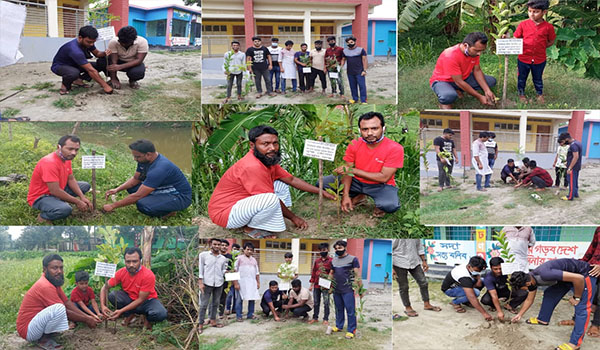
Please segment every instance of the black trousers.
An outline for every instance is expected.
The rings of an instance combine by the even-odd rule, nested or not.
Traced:
[[[316,81],[317,76],[318,76],[321,82],[322,89],[325,90],[327,87],[327,81],[325,72],[322,70],[317,69],[313,67],[311,68],[310,83],[310,88],[314,88]]]
[[[306,73],[306,74],[300,69],[299,71],[298,69],[299,86],[300,90],[304,92],[305,91],[310,88],[310,73]]]
[[[265,316],[267,317],[270,315],[271,311],[267,302],[263,299],[261,299],[261,303],[260,305]],[[273,305],[276,311],[280,312],[280,314],[283,310],[283,301],[279,300],[275,301],[273,301]]]
[[[502,288],[500,289],[496,289],[497,294],[499,299],[500,297],[510,298],[509,304],[511,308],[515,309],[524,302],[528,295],[528,291],[520,289],[517,290],[513,290],[511,299],[511,292],[508,288]],[[481,299],[481,303],[489,306],[494,307],[491,295],[489,291],[487,291]]]
[[[531,178],[531,182],[533,183],[535,187],[542,189],[548,187],[543,179],[537,176],[535,176]]]
[[[91,79],[90,75],[84,69],[79,66],[60,65],[52,72],[62,77],[62,84],[65,85],[66,89],[70,90],[74,81],[78,79],[81,79],[85,81],[90,81]],[[98,67],[96,62],[90,62],[92,66],[95,70],[101,71]]]
[[[139,64],[139,65],[125,69],[120,71],[126,72],[127,76],[131,82],[140,80],[144,78],[145,74],[145,67],[144,63]],[[109,75],[107,69],[107,62],[106,58],[99,58],[96,62],[96,68],[99,72],[103,72],[107,78]],[[117,64],[124,64],[128,62],[126,62],[119,60],[118,59]]]

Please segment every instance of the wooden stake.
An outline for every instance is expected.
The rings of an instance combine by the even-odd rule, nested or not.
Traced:
[[[318,161],[319,173],[319,192],[318,213],[318,223],[319,229],[320,231],[321,223],[321,218],[323,202],[323,160],[319,159]],[[322,136],[318,136],[318,141],[322,141]]]
[[[504,73],[503,90],[501,108],[506,108],[507,101],[506,99],[507,89],[508,69],[509,57],[508,55],[504,55],[505,59],[504,68]]]
[[[91,209],[96,210],[96,170],[94,167],[92,170],[92,196],[93,200],[92,202],[93,208]],[[96,151],[94,150],[92,150],[92,156],[94,156],[96,155]]]

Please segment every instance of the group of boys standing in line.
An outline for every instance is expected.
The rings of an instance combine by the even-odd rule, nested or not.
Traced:
[[[277,274],[280,281],[272,280],[261,296],[259,292],[261,287],[259,265],[254,256],[254,245],[250,242],[244,243],[242,247],[235,242],[229,251],[229,240],[214,238],[209,240],[210,250],[199,254],[199,281],[200,291],[199,332],[203,332],[205,326],[220,328],[224,327],[224,323],[217,321],[217,314],[221,319],[234,312],[237,322],[243,322],[243,302],[247,301],[247,311],[246,318],[250,320],[259,319],[254,315],[255,301],[259,299],[264,318],[268,318],[272,313],[274,321],[284,321],[292,315],[311,324],[318,322],[321,302],[323,306],[323,325],[328,326],[327,333],[343,331],[346,316],[348,320],[345,338],[350,339],[354,338],[357,326],[354,284],[361,288],[359,260],[346,252],[347,242],[341,240],[334,243],[335,257],[329,257],[329,244],[325,242],[319,244],[319,256],[315,260],[312,268],[309,288],[303,287],[296,266],[292,264],[293,254],[287,251],[284,256],[285,262],[280,265]],[[329,326],[330,293],[335,304],[335,326]],[[331,281],[329,288],[318,285],[322,278]],[[226,281],[226,273],[239,273],[230,281]],[[207,309],[209,313],[209,319],[205,320]],[[308,316],[312,310],[312,319]]]
[[[305,93],[314,92],[317,76],[320,81],[323,95],[326,94],[328,79],[331,85],[331,93],[328,97],[333,97],[339,92],[340,98],[345,99],[342,67],[346,65],[347,75],[352,97],[348,102],[353,103],[359,102],[366,104],[367,99],[366,82],[365,78],[367,73],[368,64],[366,52],[362,47],[356,46],[356,38],[352,36],[345,38],[347,48],[343,48],[337,45],[335,36],[331,36],[326,39],[329,47],[324,49],[322,40],[315,40],[313,49],[309,51],[307,43],[301,43],[299,52],[293,49],[294,43],[290,40],[285,41],[283,48],[279,46],[279,38],[271,38],[271,44],[268,48],[263,46],[261,37],[252,37],[253,45],[244,52],[240,51],[240,41],[231,41],[231,50],[224,54],[223,72],[227,77],[227,92],[224,104],[230,101],[234,80],[237,88],[237,101],[243,101],[242,86],[243,75],[246,68],[254,78],[257,94],[257,99],[263,96],[262,80],[264,81],[266,92],[269,96],[273,96],[277,93],[286,94],[286,80],[291,80],[292,92],[296,92],[298,85],[301,92]]]

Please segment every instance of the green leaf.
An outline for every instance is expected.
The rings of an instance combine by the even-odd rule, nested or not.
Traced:
[[[592,37],[596,35],[597,34],[596,31],[588,28],[578,28],[573,31],[580,37],[584,36],[587,37]]]
[[[207,144],[210,151],[215,152],[225,153],[230,151],[237,141],[245,136],[244,128],[250,129],[252,127],[267,123],[274,115],[274,107],[270,107],[253,112],[242,112],[231,115],[229,119],[224,120],[211,136],[208,140]]]
[[[557,31],[557,35],[556,40],[565,41],[570,41],[578,39],[580,36],[573,29],[569,28],[559,28]]]
[[[559,56],[559,48],[554,45],[548,48],[547,49],[547,57],[551,59],[557,60]]]
[[[574,56],[579,62],[584,64],[587,63],[588,59],[588,57],[584,49],[580,47],[581,48],[574,49],[573,52]]]
[[[595,46],[593,41],[589,38],[585,38],[582,43],[580,47],[581,48],[587,53],[589,57],[598,58],[600,58],[600,52]]]

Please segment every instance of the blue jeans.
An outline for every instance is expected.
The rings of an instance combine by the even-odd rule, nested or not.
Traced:
[[[366,103],[367,99],[366,78],[360,74],[352,75],[348,73],[348,79],[352,97],[354,101],[359,101],[359,89],[360,91],[360,103]]]
[[[236,290],[235,301],[235,305],[236,317],[239,319],[243,318],[242,317],[242,313],[243,301],[239,293],[240,292]],[[253,315],[255,307],[255,300],[248,300],[248,307],[247,318],[250,319],[254,316]]]
[[[488,158],[488,164],[491,169],[493,169],[493,167],[495,163],[495,160],[497,159],[492,158]]]
[[[361,182],[354,177],[353,176],[350,189],[350,197],[354,197],[360,194],[365,194],[373,199],[377,208],[387,213],[392,213],[398,210],[400,206],[397,187],[386,184],[367,184]],[[324,189],[331,188],[328,184],[336,182],[334,175],[330,175],[323,178],[323,185]],[[338,177],[340,183],[341,185],[342,176]],[[318,187],[318,183],[314,186]]]
[[[450,297],[453,297],[452,303],[455,305],[458,305],[469,302],[465,292],[463,288],[459,286],[456,286],[445,291],[445,294]],[[480,293],[480,289],[473,289],[476,297],[479,297]]]
[[[341,294],[335,293],[333,294],[335,306],[336,318],[336,327],[340,330],[344,328],[345,318],[345,312],[348,318],[348,323],[347,332],[354,333],[356,329],[357,325],[357,321],[355,311],[355,303],[354,292]]]
[[[314,302],[313,317],[314,320],[318,320],[319,316],[319,312],[321,301],[321,297],[322,297],[324,308],[324,313],[323,320],[327,322],[329,317],[330,311],[330,307],[329,294],[328,290],[323,290],[319,287],[320,288],[315,287],[313,290],[313,298]]]
[[[482,177],[482,175],[476,174],[476,185],[478,190],[482,189],[481,183]],[[484,187],[488,188],[490,187],[490,183],[491,175],[493,174],[488,174],[486,175],[485,176],[485,182]]]
[[[162,217],[172,212],[184,210],[192,204],[191,196],[185,196],[177,192],[169,193],[161,193],[155,194],[155,190],[146,196],[136,202],[137,209],[144,214],[153,217]],[[131,194],[137,192],[141,184],[128,189],[127,192]]]
[[[579,197],[578,192],[578,184],[579,170],[572,170],[571,174],[566,174],[568,185],[569,183],[569,192],[567,198],[570,200],[572,200]]]
[[[459,88],[457,84],[453,82],[439,81],[434,81],[431,87],[435,94],[437,95],[439,103],[443,105],[449,105],[455,102],[458,97],[457,90],[464,91]],[[472,73],[464,81],[468,84],[475,90],[482,90],[482,89]],[[487,84],[489,88],[493,88],[496,84],[496,80],[493,76],[484,75]]]
[[[165,320],[167,317],[167,311],[158,299],[153,298],[145,300],[141,305],[139,305],[136,309],[124,312],[123,315],[128,316],[132,314],[143,314],[149,322],[159,322]],[[116,304],[117,309],[121,309],[133,301],[124,290],[109,292],[108,298],[112,305]]]
[[[89,310],[93,313],[96,314],[95,310],[94,310],[91,302],[90,301],[88,305],[86,305]],[[80,310],[85,313],[85,312],[81,306],[80,307],[79,303],[75,302],[74,303],[77,307]]]
[[[518,82],[517,86],[518,92],[520,96],[525,96],[525,88],[527,80],[530,70],[532,75],[532,79],[537,95],[543,95],[543,81],[542,76],[546,65],[546,61],[538,64],[530,64],[524,63],[518,60]]]
[[[286,88],[286,80],[288,79],[282,78],[281,81],[281,91],[284,92],[285,92]],[[291,79],[292,81],[292,92],[296,92],[297,88],[297,79]]]
[[[40,215],[43,219],[52,221],[66,218],[72,213],[72,208],[69,204],[54,196],[50,195],[42,195],[33,203],[32,207],[41,211]],[[83,194],[87,193],[91,187],[89,183],[81,181],[76,182]],[[70,195],[76,197],[76,195],[67,184],[67,186],[63,189]]]
[[[232,284],[229,291],[227,295],[225,309],[229,311],[232,310],[232,306],[233,306],[235,311],[235,300],[240,297],[239,296],[239,292],[236,293],[236,291]]]
[[[592,298],[595,293],[597,281],[595,277],[585,276],[584,283],[584,288],[580,301],[575,307],[575,315],[574,319],[575,323],[569,342],[579,347],[583,339],[587,325],[591,316],[591,308],[587,308],[592,302]],[[544,322],[549,322],[555,308],[562,298],[569,290],[573,290],[573,284],[566,282],[560,282],[547,288],[544,293],[541,308],[538,315],[538,319]]]
[[[273,81],[275,84],[275,90],[278,90],[280,86],[280,67],[275,61],[273,64],[273,68],[269,71],[269,75],[271,82],[271,89],[273,92]],[[273,80],[273,76],[275,76],[275,80]]]

